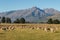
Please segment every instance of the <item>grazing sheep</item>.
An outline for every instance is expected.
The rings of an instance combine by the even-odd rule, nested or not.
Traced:
[[[40,30],[42,27],[39,27]]]
[[[55,32],[56,30],[55,29],[51,27],[52,28],[47,28],[47,27],[43,29],[47,32]]]
[[[45,29],[43,30],[47,32],[47,28],[43,28]]]
[[[40,27],[37,27],[37,31],[39,28]]]
[[[50,28],[50,30],[51,32],[55,32],[54,28]]]
[[[2,31],[3,29],[4,31],[8,29],[6,27],[2,27]]]
[[[34,29],[34,27],[31,28]]]
[[[10,25],[9,30],[14,30],[16,28],[12,26],[11,27]]]

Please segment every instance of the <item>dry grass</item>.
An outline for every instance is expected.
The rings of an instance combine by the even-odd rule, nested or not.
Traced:
[[[0,40],[60,40],[60,24],[0,24],[0,28],[2,26],[10,26],[8,25],[13,26],[17,27],[13,30],[7,30],[3,31],[5,30],[0,30]],[[35,29],[32,29],[28,28],[29,26],[32,27],[58,27],[58,31],[56,32],[50,33],[52,32],[45,32],[44,30],[38,29],[39,30]],[[21,25],[27,26],[27,28],[21,28],[20,29]]]

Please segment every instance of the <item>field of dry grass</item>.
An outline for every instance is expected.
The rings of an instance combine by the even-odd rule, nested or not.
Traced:
[[[0,24],[0,28],[3,27],[1,28],[6,27],[10,27],[8,28],[13,27],[15,27],[14,30],[8,30],[10,29],[4,30],[1,29],[0,32],[0,40],[60,40],[60,24]],[[41,29],[39,27],[45,28],[46,27],[50,27],[59,29],[55,32],[49,32],[51,31],[47,32]],[[37,30],[38,27],[39,29]],[[33,29],[33,27],[34,27],[34,28]],[[32,28],[32,29],[31,30],[31,28]]]
[[[5,24],[1,23],[0,26],[17,26],[15,27],[20,26],[27,26],[30,27],[28,26],[37,27],[60,27],[60,24],[11,24],[3,23]]]

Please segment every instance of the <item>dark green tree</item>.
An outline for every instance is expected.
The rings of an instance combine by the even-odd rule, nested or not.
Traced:
[[[52,18],[50,18],[47,23],[49,24],[53,24],[53,22]]]
[[[53,20],[54,25],[55,24],[59,24],[60,22],[57,18],[56,20]]]
[[[25,19],[23,18],[21,18],[20,21],[20,23],[25,23]]]
[[[16,23],[20,23],[20,21],[21,20],[17,19],[13,22]]]
[[[0,18],[0,24],[1,22],[1,16]]]
[[[11,23],[11,19],[10,18],[6,18],[6,23]]]
[[[4,23],[5,23],[5,17],[2,17],[1,22]]]

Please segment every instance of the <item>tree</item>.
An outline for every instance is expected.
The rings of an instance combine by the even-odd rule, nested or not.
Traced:
[[[11,23],[11,19],[10,18],[6,18],[6,23]]]
[[[15,23],[25,23],[25,19],[23,18],[19,19],[21,20],[17,19],[13,22]]]
[[[21,18],[20,21],[20,23],[25,23],[25,19],[23,18]]]
[[[5,17],[2,17],[1,22],[4,23],[5,23]]]
[[[59,24],[60,22],[57,18],[56,20],[53,21],[54,24]]]
[[[50,18],[47,23],[50,24],[54,23],[53,22],[52,18]]]
[[[0,18],[0,24],[1,22],[1,16]]]
[[[17,19],[13,22],[16,23],[20,23],[20,21],[21,20]]]

